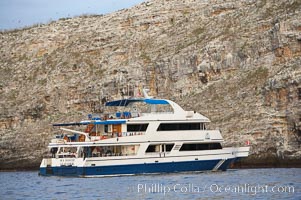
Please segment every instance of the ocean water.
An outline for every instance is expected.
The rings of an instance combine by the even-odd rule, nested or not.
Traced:
[[[174,200],[181,199],[275,199],[301,199],[301,169],[295,168],[281,168],[275,169],[247,169],[229,170],[225,172],[181,173],[129,176],[96,178],[77,178],[55,177],[47,177],[39,176],[37,171],[25,172],[0,172],[0,200],[18,199],[23,200],[27,199],[34,200],[48,199],[51,200],[74,199],[111,199],[109,200],[118,199],[170,199]]]

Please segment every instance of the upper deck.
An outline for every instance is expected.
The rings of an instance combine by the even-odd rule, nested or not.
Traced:
[[[130,98],[107,102],[105,105],[105,112],[95,115],[89,115],[87,120],[77,122],[52,124],[57,127],[72,126],[85,126],[85,129],[75,130],[60,128],[65,132],[69,132],[62,134],[52,141],[52,143],[81,142],[96,141],[106,139],[131,136],[139,135],[143,135],[146,133],[148,124],[154,122],[171,123],[172,127],[185,122],[189,126],[198,127],[198,130],[203,130],[205,126],[204,123],[210,122],[210,120],[204,116],[194,111],[186,111],[173,101],[164,99],[142,98]],[[151,132],[157,132],[156,127],[153,131]]]
[[[153,99],[141,98],[139,99],[124,99],[115,101],[107,102],[105,106],[107,107],[112,107],[115,109],[115,113],[113,112],[108,116],[112,119],[128,119],[137,118],[133,121],[150,120],[192,120],[198,120],[201,122],[211,122],[208,118],[194,111],[186,111],[176,103],[170,100],[162,99]],[[118,111],[120,110],[125,110],[122,112]],[[108,117],[104,117],[105,119]]]

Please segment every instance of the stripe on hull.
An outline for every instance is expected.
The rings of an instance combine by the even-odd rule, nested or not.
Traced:
[[[77,167],[70,166],[52,167],[40,168],[40,175],[51,176],[51,175],[58,176],[101,176],[124,175],[132,174],[165,173],[179,172],[194,171],[201,171],[212,170],[217,164],[221,160],[217,160],[199,161],[198,160],[194,161],[177,162],[159,163],[136,164],[128,165],[101,166]],[[220,166],[220,170],[226,170],[233,159],[228,159]]]

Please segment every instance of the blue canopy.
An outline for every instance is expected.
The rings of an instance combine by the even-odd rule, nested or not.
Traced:
[[[104,105],[107,106],[127,106],[131,103],[136,102],[144,102],[148,104],[169,104],[168,101],[161,99],[121,99],[123,100],[119,100],[108,102]]]
[[[168,101],[161,99],[145,99],[144,102],[148,104],[161,104],[165,105],[169,104]]]
[[[94,121],[93,124],[102,124],[106,125],[119,124],[125,124],[126,122],[126,120],[108,120],[104,121],[96,120],[98,121]]]

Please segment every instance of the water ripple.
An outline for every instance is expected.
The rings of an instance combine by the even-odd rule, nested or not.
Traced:
[[[102,178],[76,178],[46,177],[38,176],[38,172],[0,172],[0,199],[13,199],[32,200],[44,199],[48,200],[65,199],[163,199],[249,199],[301,199],[301,169],[244,169],[240,170],[228,170],[227,172],[207,173],[181,173],[133,176]]]

